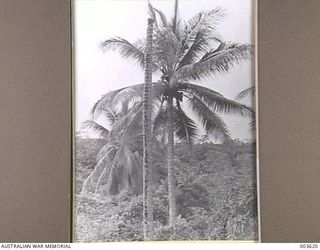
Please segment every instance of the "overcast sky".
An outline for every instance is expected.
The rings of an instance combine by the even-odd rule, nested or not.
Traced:
[[[100,42],[109,38],[118,36],[133,42],[138,39],[146,37],[146,21],[148,17],[147,0],[75,0],[75,74],[76,96],[76,131],[80,129],[81,122],[88,119],[89,112],[94,103],[103,94],[111,90],[130,85],[143,82],[144,74],[142,70],[130,60],[124,59],[116,52],[103,52],[99,47]],[[204,10],[208,10],[220,6],[225,10],[225,17],[219,25],[217,30],[221,38],[225,41],[254,44],[254,0],[179,0],[179,16],[185,20]],[[232,99],[242,90],[254,84],[254,59],[237,66],[224,75],[215,75],[203,81],[196,83],[211,88]],[[249,120],[241,117],[228,115],[224,117],[233,138],[250,139],[252,134],[248,126]],[[166,15],[171,17],[173,13],[174,0],[150,0],[153,6],[163,11]],[[250,104],[250,100],[246,99],[246,104]]]

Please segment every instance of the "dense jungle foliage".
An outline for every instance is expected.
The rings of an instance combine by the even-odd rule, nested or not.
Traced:
[[[176,171],[177,175],[176,184],[178,217],[173,225],[168,226],[168,211],[166,165],[164,158],[158,154],[154,156],[154,194],[153,198],[154,206],[154,240],[257,240],[257,218],[255,144],[236,141],[223,144],[214,144],[206,140],[199,140],[192,148],[192,152],[183,144],[176,143],[175,155]],[[135,195],[128,189],[122,191],[118,194],[99,197],[81,194],[81,189],[84,181],[97,164],[96,156],[98,152],[105,143],[103,139],[78,138],[76,142],[75,191],[75,205],[76,241],[138,241],[143,240],[142,227],[142,195]]]

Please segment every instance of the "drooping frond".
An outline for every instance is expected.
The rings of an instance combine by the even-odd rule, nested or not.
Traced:
[[[91,111],[92,119],[95,120],[99,115],[103,115],[110,110],[112,106],[112,112],[118,108],[122,106],[123,102],[130,101],[132,104],[138,101],[142,101],[143,89],[144,83],[138,84],[127,87],[122,88],[114,91],[111,91],[102,96],[94,105]],[[151,89],[152,98],[159,100],[159,99],[164,91],[164,84],[161,82],[153,82],[152,85],[152,91]]]
[[[249,127],[252,129],[255,129],[256,127],[256,120],[255,119],[253,120],[249,123]]]
[[[197,21],[195,22],[194,26],[190,28],[191,29],[184,32],[186,32],[186,36],[183,41],[180,42],[180,46],[181,45],[176,55],[178,62],[177,61],[177,66],[181,65],[184,60],[184,59],[188,53],[193,51],[193,45],[194,45],[196,41],[199,42],[200,42],[198,39],[198,41],[196,39],[198,35],[198,33],[203,23],[202,24],[203,16],[201,15],[199,15],[199,17]]]
[[[240,100],[248,96],[249,96],[253,97],[255,94],[255,86],[251,86],[253,87],[250,87],[242,91],[236,96],[236,100]]]
[[[181,140],[186,142],[190,148],[194,140],[197,136],[197,127],[195,122],[188,116],[186,114],[178,104],[174,111],[174,127],[175,135]]]
[[[117,119],[117,115],[115,110],[112,110],[108,108],[101,110],[101,115],[106,118],[110,125],[112,126],[116,120]]]
[[[179,79],[190,80],[188,79],[198,80],[202,79],[212,74],[217,73],[224,73],[228,72],[230,68],[239,63],[250,58],[254,51],[253,46],[248,44],[222,43],[217,49],[211,50],[202,57],[198,62],[191,64],[183,66],[177,70],[175,75],[175,79]]]
[[[225,98],[224,96],[217,92],[205,87],[189,83],[186,86],[186,93],[188,93],[189,97],[197,96],[195,97],[197,97],[209,107],[214,112],[230,114],[238,114],[242,116],[253,117],[254,119],[255,114],[252,108],[248,107],[247,106],[232,100]]]
[[[116,121],[113,126],[112,129],[111,133],[115,136],[121,136],[122,140],[124,140],[127,138],[133,138],[133,137],[141,134],[142,130],[141,124],[142,120],[142,113],[143,109],[142,102],[139,102],[133,107],[123,116]]]
[[[161,22],[162,27],[166,27],[168,26],[168,22],[166,17],[164,13],[158,9],[154,8],[150,3],[149,1],[148,5],[149,11],[150,16],[154,19],[156,24],[156,28],[160,27],[159,26],[159,24],[157,20],[157,14],[159,15]]]
[[[131,153],[130,156],[128,163],[128,168],[130,180],[131,185],[132,185],[131,189],[133,194],[136,195],[140,194],[143,192],[143,188],[141,184],[143,182],[142,178],[143,174],[143,170],[141,166],[143,165],[143,161],[142,156],[137,152],[133,152],[135,153]]]
[[[154,10],[160,17],[162,24],[163,27],[167,27],[168,26],[168,22],[166,17],[163,12],[155,8],[154,9]]]
[[[111,194],[117,194],[121,190],[126,190],[129,188],[128,177],[128,171],[126,167],[128,165],[128,161],[130,161],[130,156],[131,152],[123,142],[121,145],[114,150],[115,151],[112,157],[109,157],[110,160],[108,161],[100,175],[95,187],[95,193],[100,195]]]
[[[100,158],[94,169],[91,173],[86,179],[83,184],[82,190],[81,193],[83,194],[88,193],[92,192],[91,193],[95,192],[97,183],[107,164],[110,162],[112,157],[115,153],[116,152],[115,147],[109,147],[105,152],[103,155],[104,156]]]
[[[154,136],[156,135],[159,130],[165,129],[166,125],[167,117],[167,107],[164,102],[165,101],[162,101],[160,106],[157,110],[156,114],[153,120],[153,129],[152,129]]]
[[[107,138],[109,134],[109,130],[105,127],[97,122],[93,120],[88,120],[82,123],[84,129],[85,128],[91,129],[95,132],[100,136],[104,138]]]
[[[137,101],[141,101],[142,99],[144,83],[140,84],[138,84],[127,87],[122,89],[116,93],[113,97],[112,102],[111,104],[115,105],[120,101],[126,100]],[[164,87],[162,82],[152,82],[151,92],[152,98],[156,98],[160,96],[164,92],[163,87]]]
[[[99,151],[97,158],[98,162],[94,169],[84,182],[82,194],[91,193],[98,195],[113,195],[118,193],[121,191],[130,189],[135,194],[142,194],[142,156],[136,151],[131,148],[127,141],[120,141],[116,144],[109,140],[107,144]]]
[[[156,14],[153,7],[150,2],[149,0],[148,1],[148,10],[149,16],[153,19],[155,24],[155,28],[158,28],[158,24]]]
[[[103,95],[93,106],[91,110],[91,115],[93,120],[95,120],[97,116],[99,116],[102,112],[108,108],[113,107],[113,105],[111,105],[113,102],[115,96],[122,91],[128,87],[126,87],[113,91],[111,91]]]
[[[142,67],[144,67],[144,48],[140,46],[137,44],[133,44],[122,38],[116,37],[118,38],[114,38],[108,39],[102,42],[100,46],[103,50],[114,50],[119,51],[120,54],[125,58],[129,58],[135,60]]]
[[[204,128],[207,134],[213,135],[214,137],[215,138],[223,141],[227,141],[230,140],[230,135],[227,127],[220,116],[214,112],[202,101],[198,97],[194,96],[193,97],[189,99],[189,104],[191,108],[198,117]]]

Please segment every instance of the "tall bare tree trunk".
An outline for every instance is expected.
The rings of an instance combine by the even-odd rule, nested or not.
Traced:
[[[175,0],[174,10],[173,25],[173,32],[176,33],[178,18],[178,0]]]
[[[173,97],[169,95],[168,100],[168,118],[167,123],[168,135],[167,156],[167,160],[168,182],[168,189],[169,211],[169,223],[171,226],[175,219],[176,215],[176,203],[175,184],[176,180],[175,175],[174,154],[174,130],[173,109]]]
[[[151,120],[152,110],[151,96],[152,78],[152,48],[153,28],[153,24],[154,20],[150,18],[148,19],[147,36],[147,42],[145,54],[145,78],[143,98],[143,230],[144,240],[152,240],[152,236],[153,226],[152,227],[153,217],[152,190],[151,188],[152,183],[152,165],[151,150],[152,146],[151,142],[152,134]]]

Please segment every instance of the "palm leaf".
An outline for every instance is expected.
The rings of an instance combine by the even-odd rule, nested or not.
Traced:
[[[220,48],[207,52],[197,63],[190,64],[183,66],[176,72],[175,79],[182,79],[187,80],[191,79],[195,80],[199,80],[208,76],[215,73],[224,73],[228,72],[230,68],[244,60],[248,60],[253,53],[253,46],[246,44],[233,44],[223,44],[223,46],[219,46]]]
[[[148,10],[150,11],[148,11],[151,18],[154,20],[155,24],[156,27],[154,28],[158,28],[158,24],[156,14],[154,9],[149,0],[148,1]]]
[[[116,37],[118,38],[114,38],[108,39],[102,42],[100,46],[103,50],[116,50],[125,58],[129,58],[133,59],[138,63],[139,63],[142,68],[144,68],[144,48],[135,44],[133,44],[122,38]]]
[[[176,57],[179,61],[178,62],[178,66],[181,64],[188,53],[193,51],[193,46],[196,41],[199,42],[196,39],[198,35],[198,31],[199,31],[202,25],[203,16],[199,14],[198,18],[199,18],[194,25],[187,34],[185,40],[181,43],[181,47],[176,56]],[[182,53],[181,54],[181,55],[178,54]]]
[[[97,122],[93,120],[88,120],[82,123],[84,129],[85,128],[92,129],[94,131],[100,136],[104,138],[107,138],[109,134],[109,130],[105,127]]]
[[[225,98],[224,96],[217,92],[205,87],[189,83],[188,83],[185,91],[187,92],[189,96],[191,99],[194,95],[195,96],[197,97],[215,112],[230,114],[230,113],[237,114],[254,118],[255,114],[252,108],[248,107],[245,105],[229,99]]]
[[[136,107],[131,108],[129,112],[122,117],[117,120],[114,124],[111,131],[112,135],[118,137],[121,135],[123,141],[126,138],[132,139],[133,137],[141,134],[142,130],[141,126],[142,116],[143,106],[141,101],[134,106]]]
[[[101,114],[106,118],[110,125],[113,125],[117,118],[117,116],[116,111],[108,109],[103,109],[105,110],[101,110]]]
[[[168,26],[168,22],[166,17],[163,12],[155,8],[153,8],[154,10],[160,17],[162,24],[163,27],[167,27]]]
[[[153,121],[153,128],[152,130],[155,137],[160,129],[161,130],[165,128],[166,127],[167,115],[167,108],[168,107],[164,106],[164,101],[163,99],[159,108],[156,113],[155,117]]]
[[[128,163],[128,168],[130,176],[132,193],[136,195],[141,194],[143,191],[143,185],[140,184],[143,182],[142,178],[143,174],[143,170],[142,168],[143,164],[143,160],[141,155],[137,152],[133,152],[135,153],[131,153],[130,156]]]
[[[121,151],[118,146],[118,148],[116,148],[114,153],[112,157],[108,157],[109,161],[108,161],[100,175],[95,184],[95,193],[98,194],[103,194],[104,191],[109,194],[114,194],[112,188],[115,184],[115,180],[117,171],[117,169],[121,167],[121,162],[120,162],[122,158],[118,157],[120,156],[122,152]]]
[[[179,60],[179,67],[193,63],[195,63],[202,55],[208,51],[208,49],[216,40],[217,35],[215,30],[217,25],[223,17],[223,12],[221,8],[216,8],[206,12],[200,12],[188,21],[185,25],[183,35],[181,41],[183,53]]]
[[[160,18],[162,26],[165,27],[169,26],[168,25],[167,19],[163,12],[153,7],[150,3],[149,1],[148,3],[149,13],[151,17],[155,20],[156,26],[157,29],[159,26],[157,20],[157,15],[155,14],[158,14]]]
[[[155,32],[154,36],[153,45],[153,60],[159,69],[163,74],[170,74],[173,70],[174,66],[176,62],[176,56],[175,56],[179,49],[179,41],[175,34],[173,32],[171,28],[166,27],[166,28],[159,29],[159,30]]]
[[[107,164],[111,161],[111,159],[116,152],[114,147],[109,147],[106,151],[105,153],[100,159],[96,165],[94,169],[86,179],[83,184],[81,193],[95,192],[96,188],[96,185]]]
[[[91,115],[93,120],[103,112],[113,106],[112,104],[114,99],[116,95],[122,91],[128,87],[126,87],[113,91],[111,91],[103,95],[93,106],[91,110]]]
[[[253,86],[251,87],[250,87],[242,91],[236,96],[236,100],[240,100],[250,95],[250,96],[254,96],[255,92],[255,87]]]
[[[177,65],[177,69],[178,69],[186,65],[192,64],[198,61],[204,53],[206,53],[210,44],[210,39],[206,38],[204,32],[200,31],[202,32],[197,32],[193,42],[186,46],[189,47],[188,51],[184,56],[179,59],[179,64]]]
[[[174,111],[175,111],[174,116],[174,125],[175,135],[181,140],[185,141],[190,148],[194,140],[197,136],[197,127],[195,122],[189,117],[186,114],[178,104],[177,106]]]
[[[200,18],[203,19],[204,26],[203,27],[203,31],[210,32],[215,31],[217,24],[221,21],[224,16],[224,12],[222,8],[220,7],[218,7],[208,11],[202,11],[197,14],[187,21],[185,30],[186,29],[188,29],[188,27],[194,27],[197,25],[198,21]],[[210,33],[205,33],[208,34]]]
[[[116,106],[119,102],[128,101],[134,102],[136,101],[140,101],[142,100],[144,83],[138,84],[123,88],[112,96],[112,98],[109,98],[108,102],[103,105],[111,106]],[[164,85],[160,82],[152,82],[152,86],[151,90],[152,98],[158,98],[163,92]]]
[[[221,117],[210,109],[206,104],[197,97],[193,95],[193,97],[189,99],[189,102],[190,106],[194,112],[198,117],[204,128],[207,134],[210,134],[214,136],[214,138],[224,141],[230,140],[230,134],[225,123],[223,121]]]

